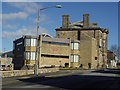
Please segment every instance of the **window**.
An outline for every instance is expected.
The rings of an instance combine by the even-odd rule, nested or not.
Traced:
[[[31,52],[31,60],[35,60],[35,52]]]
[[[103,42],[103,47],[106,47],[105,43],[105,39]]]
[[[31,46],[36,46],[36,39],[31,39]]]
[[[100,39],[99,44],[100,48],[102,45],[102,39]]]
[[[36,46],[36,39],[32,39],[34,38],[30,39],[25,39],[25,46]]]
[[[25,46],[30,46],[30,39],[25,39]]]
[[[79,43],[71,43],[71,49],[74,50],[79,50]]]
[[[30,59],[30,52],[26,52],[25,55],[25,59],[28,60]]]
[[[35,52],[26,52],[25,55],[25,59],[28,60],[35,60]]]
[[[79,58],[80,60],[79,56],[80,55],[71,55],[71,62],[79,62]]]

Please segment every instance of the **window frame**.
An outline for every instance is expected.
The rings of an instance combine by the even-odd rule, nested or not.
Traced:
[[[72,42],[71,45],[71,49],[74,50],[80,50],[80,43],[76,42]],[[75,43],[76,45],[78,47],[75,47]]]
[[[78,63],[80,60],[80,55],[75,54],[71,54],[71,62]]]

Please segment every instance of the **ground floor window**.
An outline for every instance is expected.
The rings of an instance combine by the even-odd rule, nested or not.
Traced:
[[[26,52],[25,55],[25,59],[28,60],[30,59],[30,52]]]
[[[35,52],[31,52],[31,60],[35,60]]]
[[[35,60],[35,52],[26,52],[25,55],[25,59],[28,60]]]
[[[80,58],[80,56],[78,55],[72,54],[71,57],[71,62],[79,62]]]

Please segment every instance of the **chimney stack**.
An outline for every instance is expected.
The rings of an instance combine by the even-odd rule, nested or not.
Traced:
[[[63,15],[62,18],[62,28],[68,28],[69,24],[69,15]]]
[[[83,14],[83,28],[89,28],[89,14]]]

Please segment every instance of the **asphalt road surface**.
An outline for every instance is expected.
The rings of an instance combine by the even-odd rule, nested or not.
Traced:
[[[34,75],[21,77],[7,78],[3,78],[2,81],[2,90],[17,90],[21,89],[28,90],[34,90],[39,89],[37,90],[45,89],[49,89],[47,90],[53,89],[57,90],[61,89],[64,90],[75,89],[73,90],[80,88],[100,88],[115,89],[119,90],[120,88],[120,71],[119,69],[116,69],[112,70],[80,70],[71,70],[73,71],[66,70],[68,71],[64,70],[58,72],[46,74],[41,74],[38,76],[32,76]]]

